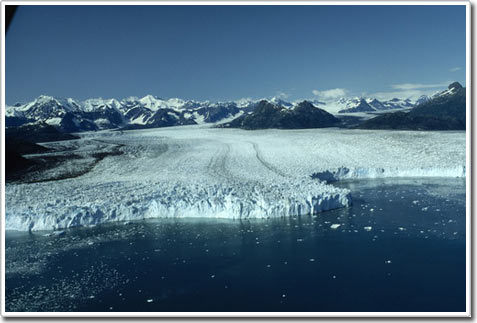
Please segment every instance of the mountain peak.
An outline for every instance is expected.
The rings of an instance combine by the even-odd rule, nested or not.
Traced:
[[[151,101],[160,100],[160,98],[156,96],[149,94],[147,95],[146,95],[140,99],[141,101],[148,100],[146,101]]]
[[[55,100],[55,98],[51,96],[45,95],[41,95],[37,97],[35,101],[38,102],[47,102]]]
[[[306,108],[317,108],[309,101],[305,100],[301,102],[297,105],[297,107]]]
[[[463,88],[461,84],[458,82],[455,82],[451,83],[448,87],[448,89],[455,89],[457,90]]]
[[[279,97],[273,97],[267,101],[269,101],[271,103],[284,107],[288,108],[292,107],[292,104],[289,102],[284,100]]]

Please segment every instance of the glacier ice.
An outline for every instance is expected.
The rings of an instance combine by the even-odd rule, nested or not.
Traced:
[[[423,167],[411,168],[404,166],[399,167],[380,168],[366,167],[341,167],[334,169],[313,173],[312,177],[323,181],[332,182],[345,179],[374,178],[393,177],[465,177],[466,172],[465,170],[465,166],[445,167]]]
[[[104,158],[88,172],[76,178],[34,183],[7,183],[5,189],[5,226],[7,230],[44,230],[61,229],[76,226],[88,226],[111,221],[127,221],[156,217],[189,217],[258,218],[312,214],[327,210],[348,206],[351,202],[351,191],[330,185],[327,181],[356,178],[407,176],[465,176],[465,132],[418,132],[354,130],[343,129],[279,130],[244,131],[237,129],[221,129],[200,125],[118,132],[105,131],[80,134],[83,138],[76,141],[45,143],[48,147],[74,150],[85,154],[97,144],[102,150],[107,144],[119,148],[123,154]],[[324,178],[319,174],[327,174],[328,178]],[[62,169],[51,169],[52,173]]]
[[[158,217],[182,217],[263,218],[280,216],[314,214],[326,210],[347,206],[352,202],[349,191],[333,187],[319,182],[308,181],[295,185],[262,185],[258,183],[236,183],[205,185],[170,183],[156,183],[148,182],[143,185],[133,187],[135,193],[132,197],[128,190],[120,191],[126,187],[113,184],[81,188],[78,198],[62,201],[54,205],[47,202],[49,197],[39,192],[51,193],[47,186],[52,183],[41,183],[17,185],[14,190],[10,190],[8,194],[34,193],[42,197],[38,200],[26,199],[25,203],[19,203],[7,209],[6,224],[7,229],[18,230],[46,230],[89,225],[112,221],[122,221]],[[69,186],[77,186],[70,182]]]

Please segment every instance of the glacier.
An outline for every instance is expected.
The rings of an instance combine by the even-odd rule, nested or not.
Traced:
[[[123,131],[105,131],[81,133],[81,140],[42,143],[53,150],[55,155],[70,151],[87,156],[89,152],[119,149],[123,154],[105,157],[87,172],[78,177],[59,180],[27,183],[7,183],[5,187],[5,229],[10,230],[55,230],[78,226],[89,226],[107,222],[136,220],[155,217],[215,217],[240,219],[306,215],[348,206],[352,203],[352,191],[336,187],[329,183],[335,180],[355,178],[442,176],[449,177],[465,177],[465,132],[436,132],[357,130],[331,128],[300,130],[249,130],[212,128],[206,124],[176,127]],[[65,171],[61,165],[48,171],[49,174]]]
[[[420,167],[416,168],[398,167],[385,168],[355,167],[350,168],[346,167],[340,167],[335,169],[319,172],[312,174],[312,178],[318,179],[327,182],[331,182],[348,179],[371,178],[396,177],[465,177],[465,166],[458,166],[449,168],[435,167]]]

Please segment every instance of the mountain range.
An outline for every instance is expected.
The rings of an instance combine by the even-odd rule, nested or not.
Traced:
[[[230,117],[234,117],[238,114],[253,110],[254,102],[250,101],[228,102],[219,102],[215,103],[207,102],[187,101],[175,98],[166,100],[149,95],[139,99],[134,97],[125,99],[120,101],[115,99],[90,99],[83,101],[76,101],[72,99],[63,99],[42,95],[31,102],[24,104],[17,104],[6,107],[6,127],[15,127],[30,123],[44,123],[55,127],[62,132],[75,132],[119,128],[133,129],[138,128],[148,128],[203,123],[214,123]]]
[[[465,91],[458,82],[450,85],[448,89],[430,96],[421,96],[418,100],[402,99],[381,100],[367,97],[343,98],[325,101],[315,100],[299,102],[289,102],[280,98],[261,100],[244,99],[236,101],[220,102],[185,100],[177,98],[165,99],[150,95],[141,98],[131,97],[120,100],[114,99],[91,99],[80,101],[43,95],[30,102],[6,107],[5,126],[10,133],[17,127],[16,133],[20,133],[22,128],[28,127],[29,131],[34,127],[44,128],[49,135],[46,139],[50,140],[55,129],[60,133],[70,133],[108,129],[138,129],[208,123],[219,124],[230,127],[241,127],[253,129],[270,127],[287,128],[319,127],[338,124],[336,116],[345,123],[346,118],[353,116],[378,114],[378,116],[364,123],[363,127],[396,127],[406,129],[406,123],[422,124],[422,118],[426,117],[447,118],[451,129],[459,128],[465,121]],[[389,115],[388,111],[401,111],[400,114]],[[259,118],[263,118],[264,123],[260,125]],[[456,125],[456,120],[460,121],[460,126]],[[434,129],[434,125],[429,125],[430,129]],[[397,123],[404,123],[399,127]],[[255,113],[259,106],[259,112]]]
[[[358,128],[367,129],[386,129],[409,130],[466,130],[466,90],[459,82],[455,82],[449,85],[447,89],[428,98],[422,98],[419,104],[408,111],[400,111],[392,113],[385,113],[371,119],[367,120],[358,126]]]
[[[336,100],[322,101],[311,101],[312,104],[333,114],[346,114],[360,112],[376,112],[390,110],[397,110],[414,108],[413,107],[417,104],[410,99],[401,99],[395,98],[388,100],[378,100],[377,98],[361,97],[356,97],[352,98],[340,98]]]
[[[70,98],[66,99],[43,95],[30,102],[6,107],[5,127],[16,127],[28,124],[45,124],[53,126],[61,132],[67,133],[119,128],[126,129],[135,129],[174,126],[194,124],[227,122],[244,114],[252,113],[262,100],[241,99],[237,101],[219,102],[184,100],[178,98],[164,99],[150,95],[141,98],[131,97],[122,100],[112,99],[90,99],[83,101],[77,101]],[[316,100],[309,103],[332,114],[343,113],[367,112],[411,108],[415,105],[409,100],[394,99],[387,101],[380,101],[375,98],[342,98],[337,100],[326,102]],[[297,106],[299,102],[288,102],[279,98],[271,98],[269,102],[289,109]]]

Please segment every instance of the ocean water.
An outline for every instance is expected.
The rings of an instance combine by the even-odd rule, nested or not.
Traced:
[[[465,179],[426,178],[347,181],[334,184],[352,189],[353,206],[316,215],[273,219],[234,220],[202,218],[190,219],[155,219],[126,223],[107,224],[91,228],[74,228],[57,235],[48,236],[49,232],[21,233],[7,231],[5,241],[6,311],[65,311],[138,312],[189,311],[278,312],[302,311],[306,312],[387,311],[465,311],[466,272],[465,207]]]

